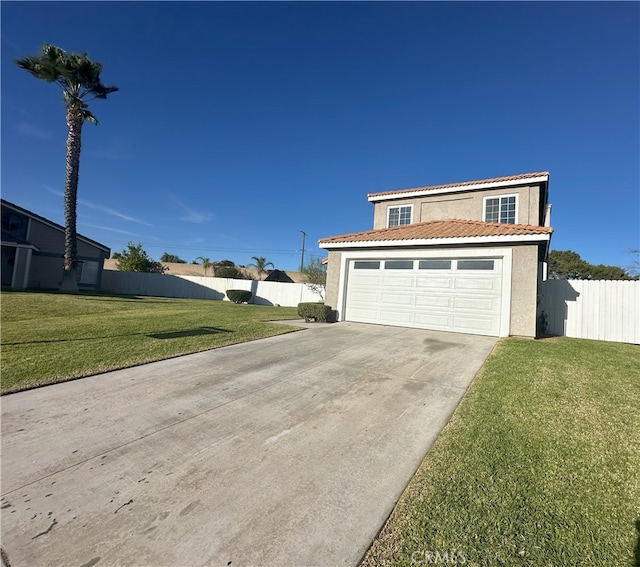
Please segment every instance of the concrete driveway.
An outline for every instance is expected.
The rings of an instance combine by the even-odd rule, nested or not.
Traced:
[[[313,326],[307,330],[2,397],[2,543],[12,567],[48,565],[240,566],[255,565],[282,567],[357,565],[420,463],[497,340],[493,338],[349,323]]]

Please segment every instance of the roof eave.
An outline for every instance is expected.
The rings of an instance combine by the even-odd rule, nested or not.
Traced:
[[[325,249],[364,248],[399,247],[435,246],[465,244],[491,244],[498,243],[505,244],[510,243],[533,242],[549,242],[551,237],[551,232],[547,233],[518,235],[484,236],[462,237],[453,237],[422,239],[373,240],[369,241],[327,242],[319,241],[319,247]]]
[[[509,187],[528,185],[532,183],[548,183],[549,175],[544,175],[520,179],[486,183],[479,183],[468,185],[462,185],[433,189],[426,188],[422,189],[411,189],[382,193],[372,193],[367,196],[369,202],[375,202],[405,198],[420,197],[420,196],[463,192],[475,190]]]
[[[20,213],[25,215],[46,225],[61,231],[64,232],[65,228],[61,225],[44,217],[8,201],[4,199],[0,199],[0,202],[5,206],[13,209]],[[110,257],[111,253],[110,248],[90,238],[84,236],[76,232],[77,239],[102,250],[106,253],[106,258]]]
[[[0,243],[2,246],[6,246],[18,248],[30,249],[34,251],[39,251],[39,250],[35,245],[28,243],[21,243],[9,241],[2,240]]]

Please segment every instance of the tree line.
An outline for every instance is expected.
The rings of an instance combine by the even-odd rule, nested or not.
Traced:
[[[579,254],[571,250],[560,251],[554,250],[549,253],[548,271],[549,277],[555,279],[602,280],[635,280],[639,279],[640,267],[638,260],[640,251],[635,250],[629,252],[635,256],[632,264],[627,268],[615,266],[599,264],[597,265],[591,264],[581,258]]]

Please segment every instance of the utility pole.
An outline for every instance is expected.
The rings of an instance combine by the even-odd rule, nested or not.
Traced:
[[[306,232],[302,230],[298,231],[302,233],[302,245],[301,258],[300,271],[302,271],[304,267],[304,260],[305,246]]]

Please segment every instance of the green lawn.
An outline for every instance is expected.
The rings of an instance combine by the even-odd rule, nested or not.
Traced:
[[[1,314],[1,392],[5,393],[148,362],[294,331],[291,327],[264,321],[298,318],[296,308],[238,305],[223,301],[71,294],[2,292],[0,300]]]
[[[362,566],[386,565],[579,566],[640,566],[640,346],[563,338],[536,341],[515,339],[501,340],[451,420],[427,456],[364,560]]]

